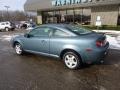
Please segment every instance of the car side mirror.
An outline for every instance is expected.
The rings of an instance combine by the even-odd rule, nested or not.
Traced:
[[[27,34],[25,34],[24,37],[28,38],[33,37],[33,35]]]

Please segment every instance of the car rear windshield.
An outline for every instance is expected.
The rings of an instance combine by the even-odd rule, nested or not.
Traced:
[[[79,26],[73,25],[69,25],[65,27],[67,29],[74,33],[79,34],[77,35],[83,34],[87,34],[93,32],[90,30]]]

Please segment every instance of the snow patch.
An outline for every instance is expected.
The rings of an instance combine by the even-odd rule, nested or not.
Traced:
[[[116,49],[120,50],[120,45],[116,37],[112,37],[108,35],[106,35],[107,39],[107,40],[110,44],[110,48],[112,49]],[[118,38],[119,40],[120,38],[120,37]]]
[[[120,36],[119,37],[118,35],[117,40],[120,45]]]
[[[0,37],[0,40],[3,41],[10,41],[12,37],[11,35],[4,35]]]
[[[12,38],[18,36],[16,35],[4,35],[0,37],[1,41],[10,41]]]
[[[92,31],[98,32],[111,34],[120,34],[120,31],[110,30],[94,30]]]

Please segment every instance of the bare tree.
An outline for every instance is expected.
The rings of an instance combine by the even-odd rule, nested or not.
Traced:
[[[9,11],[9,21],[29,21],[31,18],[35,23],[36,21],[36,16],[35,15],[31,15],[22,11]],[[0,21],[8,21],[7,14],[7,12],[5,11],[0,11]]]

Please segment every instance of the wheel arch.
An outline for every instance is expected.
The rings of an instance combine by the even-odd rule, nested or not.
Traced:
[[[9,27],[5,27],[4,29],[9,28],[7,29],[11,29]]]
[[[9,27],[5,27],[5,29],[8,28],[9,30]]]
[[[13,44],[13,48],[14,48],[16,43],[18,43],[22,45],[20,41],[14,41]]]
[[[79,54],[76,50],[72,49],[65,49],[61,51],[60,55],[60,59],[62,59],[64,54],[67,52],[73,52],[78,55],[78,57],[82,60],[81,54]]]

